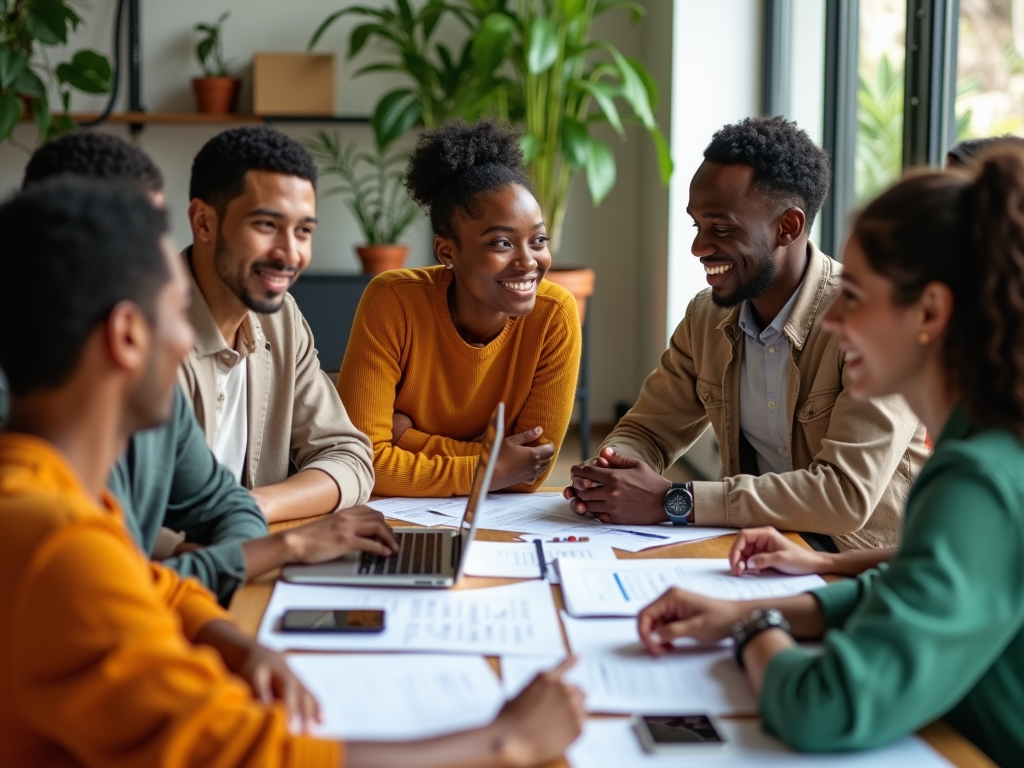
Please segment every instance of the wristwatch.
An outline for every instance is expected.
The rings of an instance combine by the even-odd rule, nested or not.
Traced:
[[[778,628],[788,633],[791,632],[791,627],[779,610],[774,608],[755,610],[745,618],[735,623],[732,629],[732,634],[734,641],[734,653],[736,661],[741,669],[745,669],[742,653],[749,641],[762,632],[771,629]]]
[[[693,509],[694,503],[692,489],[692,483],[673,483],[664,496],[663,505],[666,515],[674,525],[690,525],[689,517]]]

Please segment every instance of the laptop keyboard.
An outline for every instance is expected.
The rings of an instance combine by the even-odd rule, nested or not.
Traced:
[[[383,557],[374,553],[363,552],[359,569],[359,574],[438,574],[442,572],[441,557],[443,546],[442,538],[445,534],[441,532],[428,532],[412,534],[394,533],[399,546],[398,554],[388,557]]]

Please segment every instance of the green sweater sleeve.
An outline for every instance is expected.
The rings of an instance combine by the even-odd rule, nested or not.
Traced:
[[[765,727],[799,750],[816,751],[872,748],[914,731],[953,708],[970,691],[1018,631],[1024,609],[1024,566],[1019,555],[1023,535],[1018,497],[1008,471],[965,445],[937,454],[911,494],[902,548],[889,568],[817,593],[829,623],[843,628],[827,630],[820,657],[793,648],[775,656],[767,670],[760,698]]]
[[[183,396],[176,399],[176,408],[183,407],[185,412],[176,415],[179,420],[175,450],[173,476],[164,523],[166,527],[186,533],[186,540],[203,545],[202,549],[163,562],[185,576],[193,576],[217,595],[221,603],[227,605],[234,591],[246,578],[241,542],[268,535],[267,523],[249,492],[223,467],[219,465],[207,445],[202,431]]]

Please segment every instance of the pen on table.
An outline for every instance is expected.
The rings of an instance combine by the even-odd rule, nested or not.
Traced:
[[[545,580],[547,576],[547,565],[541,538],[536,538],[532,541],[535,545],[540,572],[540,579]]]
[[[622,533],[625,533],[643,537],[661,539],[666,539],[670,538],[669,536],[651,533],[640,532],[631,530],[624,529],[620,529]]]

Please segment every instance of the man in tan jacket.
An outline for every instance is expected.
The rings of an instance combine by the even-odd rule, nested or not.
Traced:
[[[189,213],[194,243],[184,254],[194,281],[191,317],[198,338],[182,366],[180,384],[193,403],[198,420],[217,459],[249,489],[269,522],[322,514],[367,502],[374,483],[371,444],[352,424],[332,382],[321,370],[310,329],[287,290],[311,260],[312,236],[316,224],[315,165],[308,153],[294,140],[266,127],[245,127],[224,132],[210,140],[193,160]]]
[[[689,211],[697,231],[691,250],[703,263],[710,288],[695,296],[656,369],[645,382],[638,401],[607,438],[597,459],[572,468],[573,484],[564,491],[576,511],[613,523],[673,523],[741,527],[768,525],[807,533],[812,545],[830,549],[891,547],[899,543],[904,499],[914,476],[927,458],[924,431],[901,397],[856,402],[843,385],[844,356],[837,339],[822,329],[823,314],[840,290],[840,267],[808,241],[808,231],[829,189],[829,158],[801,129],[781,118],[751,118],[716,132],[690,185]],[[696,441],[710,423],[720,443],[725,477],[721,481],[673,484],[659,475]]]

